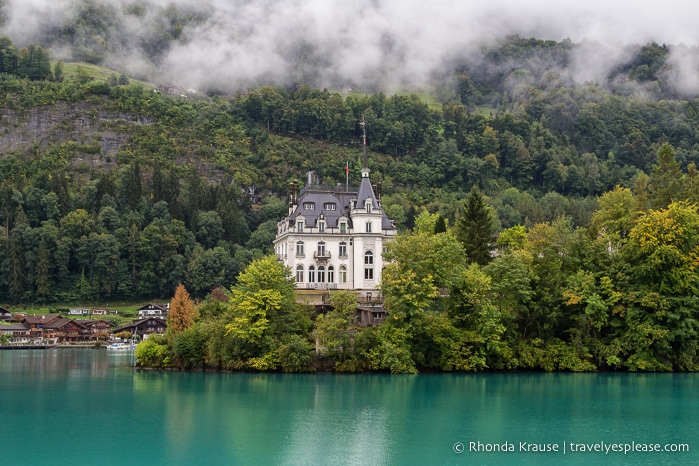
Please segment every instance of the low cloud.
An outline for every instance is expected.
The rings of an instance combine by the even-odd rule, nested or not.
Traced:
[[[579,45],[571,56],[570,73],[577,82],[601,80],[627,56],[628,44],[645,44],[652,41],[678,45],[671,57],[674,68],[673,82],[686,93],[699,90],[697,79],[697,39],[695,18],[699,8],[693,1],[669,0],[658,6],[624,0],[615,2],[591,0],[573,5],[555,0],[493,0],[489,2],[390,0],[206,0],[4,0],[2,13],[6,20],[0,32],[11,36],[19,46],[49,42],[55,55],[67,53],[57,36],[87,5],[110,8],[115,17],[104,19],[108,31],[98,37],[86,37],[84,47],[94,47],[95,41],[106,40],[110,48],[101,59],[114,67],[153,78],[159,82],[175,82],[187,87],[214,87],[235,88],[254,83],[286,84],[303,80],[318,86],[363,85],[379,81],[385,86],[425,84],[431,76],[458,61],[474,60],[481,44],[510,34],[558,41],[568,38]],[[177,37],[160,50],[150,50],[164,31]]]

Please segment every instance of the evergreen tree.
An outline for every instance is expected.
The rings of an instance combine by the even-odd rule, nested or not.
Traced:
[[[18,69],[19,52],[18,51],[11,40],[6,36],[2,36],[0,39],[0,73],[16,74]]]
[[[683,182],[683,176],[680,166],[675,157],[674,150],[670,144],[664,143],[658,151],[658,159],[657,164],[653,166],[653,170],[649,182],[650,199],[651,207],[656,209],[665,208],[670,205],[673,201],[680,201],[686,199],[686,192]]]
[[[445,221],[444,217],[438,214],[438,217],[435,224],[434,231],[435,234],[446,232],[447,230],[446,219]]]
[[[24,292],[26,275],[25,264],[24,249],[17,229],[10,234],[9,243],[8,257],[10,264],[9,289],[11,297],[16,301],[20,300]]]
[[[49,297],[51,290],[50,263],[50,253],[45,238],[42,238],[39,244],[36,268],[36,294],[38,298],[43,300]]]
[[[44,80],[51,77],[51,71],[50,60],[48,52],[41,47],[30,45],[27,49],[23,49],[19,52],[18,69],[18,74],[31,80]]]
[[[136,209],[142,195],[142,183],[139,160],[134,160],[131,164],[122,171],[119,186],[119,192],[121,200],[127,204],[132,209]]]
[[[493,228],[491,215],[484,202],[483,197],[475,185],[474,185],[467,197],[463,211],[458,218],[456,226],[457,237],[463,244],[468,261],[477,263],[481,265],[487,264],[491,258],[490,253],[494,230]]]
[[[56,82],[63,82],[65,78],[63,69],[64,65],[62,60],[60,60],[54,65],[53,74],[53,80]]]

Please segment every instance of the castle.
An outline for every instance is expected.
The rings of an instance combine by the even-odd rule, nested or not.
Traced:
[[[307,173],[306,185],[299,191],[295,182],[290,186],[288,215],[279,222],[274,247],[277,258],[290,268],[295,278],[300,297],[307,289],[308,302],[318,304],[318,299],[324,302],[328,290],[339,289],[351,290],[357,294],[359,301],[370,306],[380,303],[377,287],[380,282],[384,263],[382,255],[385,244],[395,236],[396,230],[393,222],[386,215],[381,204],[381,187],[371,185],[365,144],[360,186],[357,191],[343,190],[340,184],[333,189],[319,186],[313,172]]]

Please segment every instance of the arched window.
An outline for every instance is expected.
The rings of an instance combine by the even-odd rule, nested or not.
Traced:
[[[315,268],[314,266],[310,266],[309,268],[308,277],[308,282],[315,282]]]
[[[339,283],[346,283],[347,281],[347,270],[345,265],[341,265],[339,268],[338,276],[339,280]]]
[[[327,272],[327,279],[328,283],[333,283],[334,281],[334,268],[333,266],[329,266]]]
[[[298,264],[296,268],[296,282],[299,283],[303,282],[304,270],[304,269],[303,265]]]
[[[325,281],[325,267],[323,266],[319,266],[318,269],[318,282],[320,283],[324,283]]]
[[[373,263],[374,263],[372,251],[367,251],[364,256],[364,265],[365,263],[364,272],[364,276],[365,280],[373,280],[374,276],[373,269]]]
[[[296,256],[299,257],[304,257],[304,242],[302,241],[298,241],[296,244]]]
[[[343,241],[339,243],[339,252],[338,256],[342,258],[347,257],[347,243]]]

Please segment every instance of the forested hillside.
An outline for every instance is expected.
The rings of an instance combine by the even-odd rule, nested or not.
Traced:
[[[0,39],[0,115],[0,303],[90,303],[121,299],[169,299],[180,282],[198,299],[220,286],[230,287],[249,263],[269,253],[277,222],[285,211],[287,184],[314,169],[324,185],[345,184],[345,164],[349,161],[352,182],[358,182],[360,119],[366,119],[373,181],[382,181],[384,208],[403,234],[388,253],[393,258],[383,291],[394,322],[383,330],[368,331],[363,354],[333,353],[346,367],[411,371],[418,367],[449,369],[520,368],[574,369],[608,368],[692,370],[696,369],[697,261],[699,254],[699,171],[699,100],[674,86],[666,46],[653,43],[637,48],[632,60],[611,72],[603,82],[577,83],[566,70],[570,52],[577,44],[510,37],[483,49],[482,62],[461,64],[430,89],[441,105],[427,105],[417,93],[386,94],[319,90],[300,83],[285,87],[262,86],[173,97],[130,82],[126,76],[102,81],[83,75],[66,75],[40,46],[18,50],[9,38]],[[310,327],[297,322],[293,332],[303,339]],[[378,345],[396,356],[393,360],[372,352]],[[406,290],[422,291],[405,299]]]

